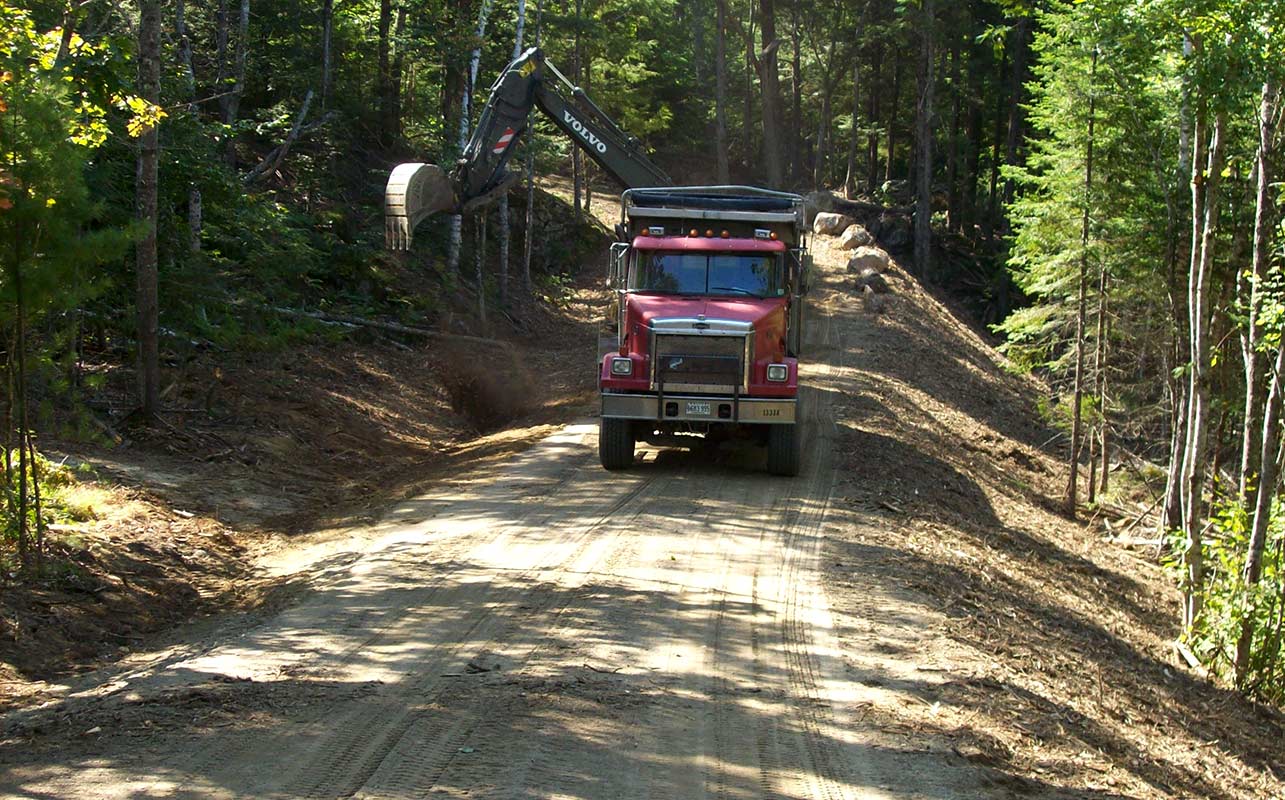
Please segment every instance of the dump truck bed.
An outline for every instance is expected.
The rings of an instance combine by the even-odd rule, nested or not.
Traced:
[[[798,195],[745,186],[685,186],[626,190],[622,196],[622,218],[620,236],[621,240],[629,240],[651,227],[663,227],[667,235],[681,235],[689,229],[703,230],[714,227],[734,238],[753,238],[755,230],[766,229],[776,234],[776,238],[792,247],[798,245],[806,230],[802,198]]]

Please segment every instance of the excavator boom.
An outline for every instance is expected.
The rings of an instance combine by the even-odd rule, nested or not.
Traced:
[[[390,175],[385,194],[386,244],[390,249],[409,250],[415,226],[437,212],[468,213],[499,198],[519,177],[505,169],[519,139],[526,131],[531,108],[539,108],[599,165],[627,189],[673,185],[667,175],[648,159],[640,142],[628,134],[546,60],[539,48],[530,48],[508,65],[494,84],[476,126],[459,161],[449,173],[437,165],[420,163],[399,164]]]

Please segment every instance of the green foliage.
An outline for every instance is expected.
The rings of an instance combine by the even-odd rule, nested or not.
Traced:
[[[1204,540],[1204,553],[1209,572],[1207,582],[1201,589],[1205,609],[1198,627],[1187,634],[1189,644],[1202,663],[1228,681],[1233,676],[1236,647],[1244,623],[1250,619],[1254,631],[1245,683],[1250,693],[1270,702],[1285,703],[1285,562],[1281,559],[1285,541],[1285,507],[1279,497],[1275,499],[1271,514],[1260,582],[1252,586],[1246,586],[1243,577],[1248,542],[1250,518],[1242,506],[1231,501],[1216,505],[1211,513],[1210,528]],[[1180,553],[1187,543],[1178,531],[1170,535],[1170,553]],[[1178,559],[1166,563],[1178,575],[1184,568]]]
[[[9,267],[0,278],[0,319],[12,320],[20,299],[33,319],[50,312],[76,307],[101,287],[90,272],[95,265],[122,252],[127,240],[119,229],[96,228],[102,205],[90,196],[83,174],[95,147],[106,139],[105,111],[95,104],[88,89],[78,85],[68,65],[78,58],[94,59],[98,51],[75,36],[62,62],[58,60],[60,31],[38,33],[28,13],[0,2],[0,84],[3,88],[0,118],[0,244]]]
[[[70,496],[70,489],[77,484],[73,471],[60,464],[56,464],[37,452],[34,459],[28,458],[25,475],[29,492],[32,486],[37,486],[43,502],[37,519],[37,511],[33,503],[27,503],[27,531],[45,530],[50,524],[82,521],[86,518],[82,507],[63,502],[62,498]],[[5,468],[0,475],[0,490],[5,500],[0,505],[0,559],[6,559],[6,551],[13,551],[22,530],[17,513],[20,484],[19,452],[15,449],[3,455]],[[13,565],[6,561],[0,561],[7,570]]]
[[[1037,402],[1037,412],[1045,423],[1056,430],[1069,434],[1072,427],[1074,407],[1074,394],[1065,392],[1052,399],[1041,397]],[[1081,420],[1087,426],[1095,425],[1101,419],[1097,399],[1085,392],[1081,397]]]
[[[1072,380],[1079,281],[1082,264],[1087,274],[1090,354],[1094,345],[1099,273],[1106,271],[1112,324],[1107,349],[1115,364],[1163,363],[1170,358],[1167,311],[1169,307],[1170,270],[1180,269],[1178,244],[1187,227],[1176,214],[1183,206],[1187,181],[1178,172],[1178,117],[1182,79],[1170,54],[1177,48],[1172,31],[1131,0],[1096,0],[1076,3],[1051,3],[1039,15],[1040,27],[1033,46],[1039,57],[1032,85],[1029,121],[1040,131],[1024,164],[1009,172],[1023,188],[1008,209],[1014,230],[1008,265],[1018,286],[1033,302],[995,327],[1005,338],[1001,348],[1018,367],[1042,371],[1056,387]],[[1111,388],[1123,403],[1148,410],[1133,421],[1140,428],[1165,425],[1159,402],[1165,390],[1164,376],[1124,369]],[[1091,185],[1087,186],[1090,100],[1093,114],[1093,167]],[[1088,213],[1087,241],[1082,223]]]

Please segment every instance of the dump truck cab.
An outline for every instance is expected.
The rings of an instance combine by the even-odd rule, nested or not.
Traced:
[[[806,251],[803,205],[800,196],[749,187],[669,187],[627,190],[622,196],[622,215],[608,270],[608,283],[616,292],[616,349],[603,354],[600,362],[601,418],[600,455],[604,468],[621,469],[633,464],[636,442],[673,446],[694,445],[696,437],[735,436],[754,439],[767,447],[770,473],[796,475],[801,465],[798,404],[798,371],[810,259]]]

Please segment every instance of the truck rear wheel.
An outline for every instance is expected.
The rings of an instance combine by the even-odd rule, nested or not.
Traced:
[[[610,471],[624,469],[632,465],[634,460],[635,440],[630,421],[618,419],[602,418],[600,422],[599,447],[601,465]]]
[[[801,460],[801,439],[797,424],[768,425],[767,468],[770,474],[780,476],[797,476],[800,470]]]

